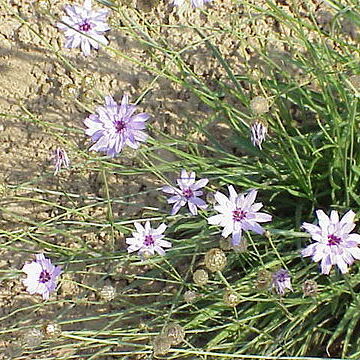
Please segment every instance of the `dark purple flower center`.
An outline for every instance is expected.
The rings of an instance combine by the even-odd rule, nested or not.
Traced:
[[[342,242],[342,239],[333,234],[329,235],[328,236],[328,244],[329,246],[338,245]]]
[[[285,272],[280,272],[282,273],[277,273],[276,276],[276,281],[281,282],[285,282],[287,280],[288,276],[289,275]]]
[[[122,133],[126,128],[126,123],[122,120],[116,120],[114,125],[115,125],[116,130],[118,133]]]
[[[51,276],[47,270],[42,270],[42,272],[40,274],[39,278],[39,282],[44,283],[45,283],[51,280]]]
[[[146,246],[150,246],[154,244],[155,242],[155,241],[152,235],[147,235],[145,236],[144,245]]]
[[[89,20],[84,20],[79,26],[79,30],[83,32],[89,32],[87,31],[91,30],[92,26],[88,21]]]
[[[191,198],[193,196],[193,192],[190,188],[186,188],[188,189],[184,189],[182,192],[182,195],[187,199]]]
[[[236,221],[241,221],[245,218],[246,218],[247,213],[245,211],[238,209],[237,209],[233,211],[233,220]]]

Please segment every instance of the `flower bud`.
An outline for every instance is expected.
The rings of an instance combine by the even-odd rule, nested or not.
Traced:
[[[258,146],[261,151],[262,147],[261,145],[264,140],[265,140],[268,130],[267,126],[263,121],[257,120],[251,125],[251,140],[254,146]]]
[[[183,327],[176,323],[169,323],[169,324],[165,326],[162,330],[161,335],[167,337],[172,340],[171,341],[172,346],[173,345],[177,345],[181,343],[184,340],[185,336],[185,332],[183,328]]]
[[[304,296],[309,296],[313,297],[317,295],[318,291],[318,286],[315,280],[306,280],[303,284],[302,288],[303,290]]]
[[[225,253],[220,249],[218,248],[213,248],[208,251],[205,255],[205,266],[212,272],[220,271],[224,269],[226,265],[227,261]]]
[[[255,284],[256,288],[260,290],[263,290],[269,288],[271,284],[272,280],[272,273],[264,269],[258,272],[257,277]]]
[[[235,291],[227,289],[227,291],[226,289],[223,296],[223,300],[226,305],[230,307],[235,307],[239,304],[240,300],[240,298],[238,294]]]
[[[215,198],[215,196],[213,192],[208,192],[206,195],[206,202],[210,204],[216,204],[217,202]]]
[[[244,237],[243,237],[238,245],[232,245],[232,249],[237,253],[243,253],[247,251],[248,243],[247,239]]]
[[[251,100],[250,105],[251,109],[255,114],[260,115],[268,112],[269,110],[269,104],[267,99],[262,96],[257,96]]]
[[[208,281],[208,272],[203,269],[199,269],[195,271],[193,275],[193,279],[194,283],[200,286],[206,285]]]

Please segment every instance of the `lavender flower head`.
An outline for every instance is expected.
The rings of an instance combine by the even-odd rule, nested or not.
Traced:
[[[246,231],[251,230],[258,234],[264,234],[264,229],[258,224],[262,222],[268,222],[272,220],[272,216],[268,214],[258,211],[263,207],[262,203],[254,203],[257,194],[257,190],[251,190],[247,195],[243,194],[238,195],[233,186],[228,186],[229,194],[229,198],[220,192],[215,192],[215,198],[218,203],[214,208],[219,214],[212,216],[208,219],[208,223],[212,225],[218,225],[223,227],[222,236],[226,238],[232,233],[232,246],[239,246],[241,241],[242,234],[242,230]]]
[[[272,279],[272,288],[274,288],[278,294],[283,295],[285,294],[286,289],[293,291],[291,283],[291,277],[288,271],[284,269],[279,270],[273,274]]]
[[[149,115],[145,113],[141,113],[133,115],[136,109],[136,106],[128,104],[128,95],[124,95],[119,106],[110,95],[105,97],[105,106],[101,106],[97,108],[97,114],[93,114],[84,120],[84,124],[89,128],[84,131],[96,143],[89,149],[91,150],[104,152],[109,156],[113,157],[117,154],[121,152],[125,145],[127,145],[134,149],[139,148],[140,142],[144,142],[147,138],[147,134],[141,130],[146,128],[145,122],[149,119]]]
[[[265,140],[267,133],[268,129],[266,125],[262,122],[260,121],[256,121],[252,124],[251,129],[251,140],[254,146],[258,146],[261,151],[262,149],[261,143]]]
[[[354,212],[350,210],[339,220],[338,212],[334,210],[330,212],[330,218],[321,210],[317,210],[316,213],[319,222],[318,226],[308,223],[303,223],[302,228],[309,233],[315,242],[306,247],[302,252],[303,257],[311,256],[313,261],[317,262],[321,262],[321,272],[328,275],[333,265],[338,267],[342,273],[348,273],[348,265],[351,265],[355,259],[360,260],[360,250],[358,246],[360,243],[360,235],[355,233],[351,233],[355,226],[354,220],[355,216]]]
[[[132,238],[126,238],[126,242],[129,246],[127,250],[130,253],[137,251],[140,256],[145,257],[157,253],[160,255],[164,255],[166,251],[162,248],[169,248],[173,245],[169,242],[162,239],[166,236],[163,234],[167,227],[163,222],[156,230],[152,228],[148,220],[143,227],[139,222],[135,222],[134,224],[136,231],[132,233]]]
[[[61,18],[62,22],[57,23],[57,26],[60,30],[65,31],[66,42],[65,43],[65,48],[73,48],[80,47],[84,55],[86,56],[90,55],[91,47],[95,49],[99,49],[99,44],[107,45],[108,41],[103,33],[111,29],[110,28],[107,23],[107,17],[110,11],[106,9],[96,10],[98,11],[92,10],[92,0],[85,0],[83,6],[73,5],[65,5],[65,11],[68,15]]]
[[[170,215],[175,215],[181,208],[187,204],[190,211],[192,215],[197,215],[198,211],[197,208],[204,209],[208,208],[205,201],[198,197],[203,195],[203,193],[200,189],[204,187],[209,182],[206,178],[195,181],[195,172],[188,173],[184,168],[181,172],[180,178],[177,179],[178,188],[171,186],[166,186],[162,187],[162,191],[169,194],[173,195],[166,201],[170,204],[174,204]]]
[[[204,6],[207,3],[211,2],[213,0],[190,0],[191,4],[193,8],[200,8]],[[171,0],[171,3],[175,6],[182,6],[185,2],[185,0]]]
[[[54,291],[56,287],[57,283],[57,277],[61,274],[62,270],[60,266],[54,266],[51,262],[51,260],[46,258],[43,254],[36,254],[36,260],[30,263],[23,266],[22,271],[27,274],[27,278],[23,280],[23,284],[27,287],[27,291],[31,294],[41,294],[44,300],[50,299],[49,298],[50,293]]]
[[[70,161],[65,150],[60,148],[56,148],[53,153],[52,160],[52,161],[54,164],[55,170],[54,175],[56,176],[62,167],[67,168],[71,167],[70,166]]]

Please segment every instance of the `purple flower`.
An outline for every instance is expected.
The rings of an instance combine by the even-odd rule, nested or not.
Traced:
[[[23,284],[27,287],[27,291],[31,294],[35,294],[36,293],[42,295],[43,299],[45,300],[49,299],[50,293],[54,291],[56,287],[57,283],[57,277],[61,274],[62,270],[60,266],[56,266],[52,265],[51,260],[46,258],[45,258],[43,254],[36,254],[36,260],[30,263],[23,266],[22,271],[27,274],[27,278],[23,280]]]
[[[56,148],[53,153],[52,160],[53,164],[54,162],[55,170],[54,175],[58,175],[57,174],[60,170],[62,167],[67,168],[71,167],[70,166],[70,161],[65,150],[60,148]]]
[[[102,34],[110,29],[106,21],[110,10],[104,9],[96,11],[91,9],[91,0],[85,0],[83,6],[73,5],[74,6],[69,5],[65,6],[65,11],[68,15],[61,18],[62,22],[56,24],[60,30],[65,31],[66,42],[64,47],[69,48],[75,48],[80,46],[83,53],[86,56],[90,55],[91,47],[98,50],[99,44],[107,45],[109,40]]]
[[[272,279],[272,288],[275,288],[276,292],[281,295],[285,294],[285,290],[288,289],[292,291],[293,291],[291,283],[291,277],[288,271],[284,269],[279,270],[273,274]]]
[[[155,252],[160,255],[164,255],[166,251],[162,248],[169,248],[172,246],[170,242],[163,240],[162,239],[166,236],[162,234],[166,230],[167,226],[163,223],[156,229],[152,229],[149,221],[147,221],[144,228],[140,223],[136,222],[135,221],[134,225],[137,231],[133,232],[131,238],[126,238],[126,243],[131,246],[127,249],[129,253],[137,251],[140,256],[144,257],[155,254]]]
[[[256,121],[252,124],[251,129],[251,140],[254,146],[258,146],[261,151],[262,147],[261,145],[263,141],[264,141],[267,134],[267,130],[268,130],[266,125],[259,121]]]
[[[207,3],[211,2],[213,0],[191,0],[191,4],[193,8],[198,8],[202,7]],[[171,3],[175,6],[182,6],[185,2],[185,0],[172,0]]]
[[[302,228],[309,233],[315,242],[306,247],[302,252],[303,257],[311,256],[313,261],[317,262],[321,262],[321,272],[328,275],[333,265],[337,265],[342,273],[348,273],[348,265],[351,265],[355,259],[360,260],[360,250],[358,246],[360,243],[360,234],[349,234],[355,227],[354,219],[356,214],[350,210],[339,220],[338,212],[334,210],[330,212],[330,218],[321,210],[317,210],[316,213],[319,222],[319,226],[304,222]]]
[[[136,106],[128,104],[128,95],[124,95],[122,99],[121,105],[118,105],[111,96],[105,96],[105,106],[101,106],[97,108],[97,114],[93,114],[84,120],[84,124],[89,128],[85,130],[86,134],[90,136],[95,143],[90,149],[91,150],[104,152],[109,156],[113,157],[121,151],[126,144],[135,150],[140,146],[140,142],[144,142],[147,138],[147,134],[142,131],[146,127],[145,122],[149,119],[149,115],[145,113],[133,114],[136,110]]]
[[[162,191],[169,194],[173,195],[166,201],[170,204],[174,204],[170,215],[175,215],[181,208],[187,204],[191,214],[196,215],[198,214],[197,208],[206,209],[207,206],[204,200],[198,197],[203,195],[203,192],[199,189],[204,187],[209,182],[206,178],[195,181],[195,172],[191,172],[188,174],[186,170],[183,169],[181,172],[180,178],[177,179],[178,188],[171,186],[166,186],[162,187]]]
[[[232,246],[239,246],[240,242],[241,242],[242,230],[246,231],[251,230],[258,234],[264,234],[264,229],[257,223],[271,221],[272,216],[266,213],[258,212],[262,207],[262,203],[254,203],[257,194],[257,190],[251,190],[247,195],[243,194],[238,195],[232,185],[228,186],[229,194],[229,198],[219,192],[215,192],[215,200],[219,203],[213,208],[221,214],[212,216],[208,219],[208,223],[212,225],[218,225],[223,227],[222,236],[226,238],[232,233]]]

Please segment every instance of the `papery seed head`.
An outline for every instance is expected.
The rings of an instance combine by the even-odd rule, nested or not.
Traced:
[[[172,339],[166,336],[160,335],[158,335],[154,338],[153,343],[153,352],[155,357],[159,355],[164,355],[170,350],[172,342]]]
[[[22,335],[20,342],[23,347],[26,348],[32,349],[38,347],[41,343],[44,337],[43,333],[40,329],[34,328],[30,329],[27,329]]]
[[[199,269],[195,271],[193,275],[193,279],[194,283],[200,286],[206,285],[208,281],[208,273],[206,270],[202,269]]]
[[[226,305],[230,307],[235,307],[239,304],[240,300],[240,298],[238,294],[235,291],[228,289],[224,291],[223,300]]]
[[[267,99],[262,96],[258,96],[254,98],[253,98],[250,103],[251,110],[256,114],[259,115],[266,113],[269,111],[269,103]]]
[[[54,322],[47,322],[49,323],[45,323],[43,327],[43,331],[46,338],[56,338],[60,336],[62,332],[61,327],[58,323]]]
[[[185,336],[185,332],[183,328],[183,327],[176,323],[168,323],[162,330],[161,335],[167,337],[171,340],[171,344],[173,345],[177,345],[184,341]]]
[[[318,286],[315,280],[306,280],[303,284],[303,286],[302,287],[304,296],[308,296],[313,297],[317,295],[318,291]]]
[[[111,285],[106,285],[102,287],[99,293],[99,296],[101,300],[108,302],[112,301],[115,298],[116,294],[116,289]]]
[[[194,302],[198,296],[199,295],[195,292],[191,290],[189,290],[184,293],[184,298],[185,302],[190,303]]]
[[[212,272],[220,271],[224,269],[227,263],[226,255],[225,254],[221,249],[217,248],[213,248],[208,251],[205,255],[205,266]]]

